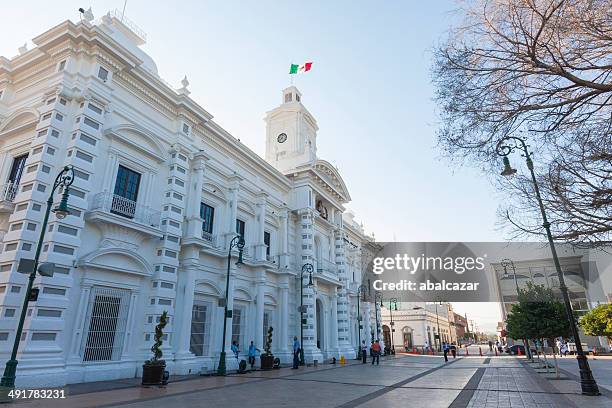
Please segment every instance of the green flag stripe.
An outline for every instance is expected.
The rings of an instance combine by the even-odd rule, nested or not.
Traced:
[[[299,65],[295,64],[291,64],[290,70],[289,74],[297,74],[298,72]]]

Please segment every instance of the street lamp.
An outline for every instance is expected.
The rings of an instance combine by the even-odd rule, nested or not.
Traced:
[[[559,287],[563,297],[565,309],[576,346],[576,351],[580,374],[582,394],[589,395],[600,395],[597,384],[593,376],[587,359],[583,351],[578,329],[576,323],[572,310],[568,291],[560,265],[546,213],[535,174],[533,162],[530,154],[524,139],[513,136],[506,136],[499,141],[496,147],[496,151],[498,155],[503,157],[504,168],[501,175],[508,177],[513,175],[518,171],[511,167],[507,156],[517,149],[522,151],[533,182],[534,191],[538,204],[540,210],[544,228],[546,232],[559,281]]]
[[[434,301],[435,306],[436,318],[437,328],[437,332],[438,340],[437,338],[438,351],[441,351],[441,338],[439,321],[438,308],[438,302],[441,306],[442,302],[440,302],[436,301],[435,303]],[[435,340],[435,335],[434,338]]]
[[[393,355],[395,354],[394,341],[394,334],[395,330],[394,327],[394,323],[392,313],[393,310],[392,303],[396,311],[398,310],[397,307],[397,298],[390,298],[389,300],[390,322],[391,329],[390,338],[391,343],[390,348]],[[381,307],[383,306],[382,299],[381,301]]]
[[[364,293],[367,288],[368,290],[367,286],[362,284],[358,287],[357,292],[357,310],[358,332],[358,347],[357,360],[361,359],[361,355],[362,351],[361,342],[362,318],[360,312],[360,302],[361,296],[365,296]]]
[[[516,289],[517,297],[517,303],[520,292],[517,277],[516,270],[514,262],[511,259],[505,258],[500,261],[500,263],[504,270],[504,274],[502,275],[506,278],[509,277],[508,266],[512,267],[514,281]],[[524,338],[523,340],[527,357],[527,358],[531,359],[531,353],[529,347],[528,339]]]
[[[232,317],[232,311],[228,311],[228,304],[230,271],[232,252],[233,248],[238,248],[238,259],[235,266],[240,266],[243,262],[243,250],[245,245],[245,241],[242,235],[236,235],[230,242],[228,250],[227,265],[226,286],[224,306],[224,314],[223,335],[221,345],[221,349],[220,358],[217,370],[217,375],[226,375],[226,361],[225,342],[227,326],[227,319]]]
[[[4,373],[0,383],[0,387],[14,388],[15,384],[17,362],[17,354],[22,333],[28,305],[29,299],[38,268],[39,259],[48,222],[50,212],[53,211],[58,219],[64,219],[70,212],[68,206],[69,186],[74,182],[74,172],[72,166],[70,165],[64,167],[55,180],[47,202],[46,210],[42,226],[36,251],[32,270],[30,271],[28,285],[25,292],[23,304],[10,359],[6,363]],[[59,205],[51,211],[53,203],[53,196],[58,187],[62,187],[62,197]]]
[[[307,286],[312,288],[313,284],[312,279],[312,274],[314,270],[314,266],[310,263],[307,263],[302,266],[300,278],[300,365],[305,365],[304,355],[303,332],[303,327],[305,323],[303,316],[304,312],[303,297],[303,288],[304,286],[303,281],[303,277],[304,273],[309,273],[309,280]]]
[[[375,295],[374,301],[375,307],[375,311],[376,331],[376,341],[380,341],[380,331],[379,314],[379,310],[378,303],[380,300],[380,305],[382,308],[382,295],[380,292],[376,292]]]

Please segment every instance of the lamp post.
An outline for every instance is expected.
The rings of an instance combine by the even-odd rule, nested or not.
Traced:
[[[217,375],[226,375],[226,360],[225,343],[227,327],[227,319],[232,317],[232,311],[228,311],[229,284],[232,253],[232,248],[238,248],[239,253],[236,265],[239,266],[243,263],[243,250],[245,245],[245,241],[242,235],[236,235],[230,242],[228,250],[227,265],[226,286],[224,306],[223,335],[221,345],[221,349],[220,358],[217,370]]]
[[[312,274],[314,270],[314,266],[310,263],[307,263],[302,266],[300,278],[300,366],[305,364],[304,356],[303,333],[304,320],[303,316],[304,312],[303,297],[303,288],[304,286],[303,281],[303,277],[304,273],[309,273],[309,281],[307,285],[309,287],[313,286],[312,278]]]
[[[22,333],[30,296],[38,268],[39,259],[48,222],[51,210],[53,211],[58,219],[64,219],[70,212],[68,207],[69,187],[74,182],[74,172],[72,166],[65,166],[57,176],[55,180],[47,202],[46,210],[34,259],[33,268],[30,272],[27,288],[25,292],[20,318],[16,332],[11,357],[6,363],[4,373],[0,383],[0,387],[14,388],[15,384],[17,362],[17,354]],[[61,200],[59,206],[52,210],[54,194],[58,187],[62,187],[63,191]]]
[[[504,277],[507,277],[509,275],[507,269],[509,265],[512,268],[514,281],[517,295],[517,303],[518,301],[518,297],[520,294],[515,265],[511,259],[505,258],[500,261],[500,263],[504,270]],[[529,347],[528,339],[524,338],[523,340],[525,348],[525,352],[527,356],[527,358],[531,359],[531,353]]]
[[[358,333],[358,347],[357,360],[361,359],[361,354],[362,350],[361,343],[361,337],[362,323],[361,325],[362,320],[360,312],[360,303],[361,297],[366,289],[368,288],[367,286],[362,284],[358,287],[357,292],[357,311]]]
[[[435,307],[436,316],[437,330],[437,334],[438,338],[437,345],[438,351],[441,351],[441,338],[439,321],[438,308],[438,301],[436,301],[435,303],[434,301]],[[443,302],[439,302],[440,304]],[[435,335],[434,338],[435,340]]]
[[[380,341],[380,334],[379,313],[378,303],[380,300],[380,305],[382,308],[382,295],[380,292],[376,292],[375,295],[375,313],[376,333],[376,341]]]
[[[396,311],[398,310],[397,307],[397,298],[390,298],[389,302],[390,318],[391,333],[390,334],[391,346],[390,344],[391,352],[394,356],[395,354],[394,341],[394,334],[395,330],[394,327],[394,323],[392,313],[393,309],[392,304],[394,305]],[[382,301],[381,304],[382,306]]]
[[[545,229],[559,281],[559,285],[563,298],[565,309],[576,346],[576,351],[580,374],[582,394],[589,395],[600,395],[598,387],[591,370],[587,359],[584,353],[575,319],[572,310],[568,290],[566,286],[552,235],[537,181],[534,170],[532,158],[524,139],[513,136],[506,136],[499,141],[496,147],[496,151],[499,156],[503,157],[504,168],[501,175],[508,177],[515,174],[517,170],[511,167],[508,156],[510,154],[517,149],[523,152],[534,188],[534,192],[537,200],[543,223],[542,225]]]

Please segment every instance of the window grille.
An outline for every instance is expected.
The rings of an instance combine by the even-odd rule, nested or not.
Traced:
[[[193,305],[192,312],[190,346],[190,351],[197,356],[204,356],[209,355],[210,343],[210,313],[212,309],[212,304],[209,302],[204,302],[199,300],[195,300]]]
[[[238,307],[234,306],[233,310],[232,319],[232,342],[236,341],[239,345],[243,345],[244,329],[244,307]]]
[[[121,355],[126,326],[130,295],[130,291],[114,288],[94,287],[91,292],[85,324],[88,329],[82,348],[83,361],[101,361],[118,360]]]

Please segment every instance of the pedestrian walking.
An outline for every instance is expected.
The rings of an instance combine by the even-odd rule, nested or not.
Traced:
[[[367,346],[365,340],[362,340],[361,351],[362,363],[365,364],[366,364],[367,360]]]
[[[429,348],[430,346],[428,340],[425,340],[424,345],[425,352],[427,353],[429,352]]]
[[[232,341],[231,350],[233,353],[237,361],[239,358],[239,351],[240,353],[239,347],[239,343],[236,341]]]
[[[379,365],[379,361],[381,352],[381,347],[378,340],[376,340],[372,345],[371,349],[372,359],[372,366],[376,360],[376,365]]]
[[[489,348],[492,353],[493,350],[493,343],[490,339],[488,342]]]
[[[443,353],[445,361],[446,362],[448,362],[448,357],[449,347],[448,343],[444,342],[443,345]]]
[[[299,367],[299,357],[301,350],[301,345],[297,338],[297,336],[294,336],[293,349],[293,365],[292,369],[298,369]]]
[[[555,344],[557,348],[558,354],[559,352],[559,357],[563,357],[562,351],[561,350],[562,346],[562,342],[560,338],[557,338]]]
[[[248,351],[248,356],[249,364],[251,365],[251,369],[255,369],[254,368],[256,357],[256,353],[261,350],[256,348],[253,341],[251,341]]]
[[[456,346],[457,345],[453,344],[450,346],[450,350],[452,355],[454,359],[456,358],[457,350],[456,351]]]

